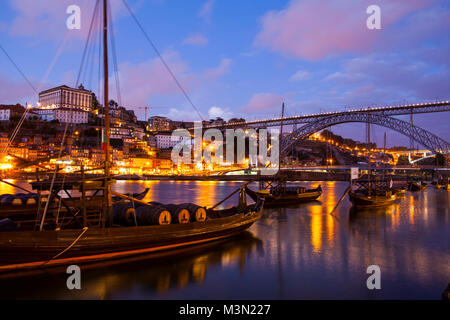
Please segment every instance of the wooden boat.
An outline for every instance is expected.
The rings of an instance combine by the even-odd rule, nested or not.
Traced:
[[[408,185],[408,190],[411,191],[422,191],[426,190],[427,186],[427,184],[422,182],[421,183],[413,182],[409,182]]]
[[[353,188],[353,179],[349,188],[349,198],[352,203],[355,210],[358,210],[368,208],[379,208],[388,206],[393,204],[397,197],[396,197],[392,179],[385,179],[385,175],[384,172],[381,180],[377,177],[374,179],[372,178],[370,156],[367,163],[368,164],[367,179],[359,179],[354,182],[357,187],[354,191]],[[366,127],[366,132],[367,144],[370,145],[370,114],[369,112]],[[398,193],[403,191],[397,190]],[[386,140],[386,134],[385,136],[385,142]]]
[[[390,192],[386,192],[386,194],[375,194],[369,195],[365,192],[349,191],[349,198],[352,203],[354,207],[366,208],[377,207],[383,207],[388,206],[394,204],[392,203],[396,200],[396,196]]]
[[[104,116],[105,120],[104,141],[104,176],[87,178],[82,165],[81,178],[68,181],[59,177],[57,167],[51,181],[36,181],[39,190],[48,191],[50,200],[46,203],[44,210],[40,211],[42,203],[38,204],[37,216],[35,229],[23,231],[22,226],[9,219],[0,222],[7,231],[0,232],[0,272],[6,272],[63,266],[71,264],[81,264],[109,260],[115,260],[145,254],[158,254],[181,248],[214,241],[234,235],[245,230],[261,217],[264,201],[261,197],[253,205],[247,205],[244,186],[232,193],[240,191],[238,206],[222,210],[214,210],[221,202],[208,210],[203,209],[204,214],[188,216],[186,209],[176,205],[151,204],[135,198],[117,193],[111,190],[112,177],[111,173],[110,118],[108,90],[108,56],[107,43],[108,17],[107,0],[103,0],[104,93]],[[60,217],[58,211],[56,217],[51,217],[52,212],[48,210],[52,198],[58,198],[66,209],[67,221]],[[121,214],[114,216],[113,195],[132,203],[132,208],[125,206],[119,210]],[[101,195],[91,218],[87,192],[94,192],[92,196]],[[79,202],[73,199],[67,190],[79,190],[82,195]],[[72,200],[61,199],[58,192],[65,192]],[[134,217],[135,226],[128,226],[130,216]],[[142,205],[134,211],[134,203]],[[124,215],[126,224],[122,224],[121,220]],[[94,10],[98,9],[98,1]],[[14,226],[19,230],[14,232]],[[196,221],[191,221],[194,216]]]
[[[258,191],[254,191],[248,188],[247,189],[247,193],[255,202],[259,196],[265,199],[264,207],[272,207],[288,205],[294,205],[316,200],[319,198],[322,193],[322,190],[320,185],[316,188],[312,189],[308,189],[301,187],[287,187],[282,184],[278,184],[277,186],[270,188],[270,190],[262,189]]]
[[[39,268],[46,268],[64,265],[96,262],[104,260],[119,259],[139,255],[161,252],[213,241],[232,236],[245,230],[261,217],[264,201],[260,199],[257,203],[247,206],[241,213],[234,207],[223,210],[207,210],[207,219],[203,222],[196,222],[181,224],[173,224],[108,228],[94,227],[81,229],[62,230],[56,231],[50,230],[31,232],[27,231],[11,232],[0,232],[0,272],[7,272]]]

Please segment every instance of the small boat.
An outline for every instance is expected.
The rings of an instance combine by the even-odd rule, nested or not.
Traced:
[[[423,182],[419,183],[415,182],[409,182],[408,185],[408,190],[411,191],[423,191],[427,188],[427,184]]]
[[[370,195],[365,192],[351,191],[349,193],[349,197],[354,207],[361,208],[382,207],[392,205],[396,199],[396,195],[389,191],[384,194],[379,193]]]
[[[264,207],[273,207],[287,205],[294,205],[316,200],[320,197],[322,193],[322,189],[320,185],[316,188],[312,189],[307,189],[303,187],[288,187],[283,183],[282,183],[270,188],[270,190],[262,189],[258,191],[254,191],[248,188],[247,189],[247,193],[255,202],[258,197],[264,198],[265,202]]]

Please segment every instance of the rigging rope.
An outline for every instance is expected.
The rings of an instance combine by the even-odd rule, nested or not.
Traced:
[[[80,69],[76,80],[75,87],[76,88],[78,87],[81,74],[83,69],[84,63],[86,56],[87,49],[89,45],[93,26],[95,21],[98,10],[99,4],[99,0],[97,0],[95,6],[94,11],[92,16],[89,30],[88,35],[84,49]],[[56,167],[54,172],[52,178],[49,190],[49,201],[47,201],[44,210],[41,220],[40,225],[40,231],[44,230],[43,229],[45,218],[47,213],[51,195],[53,190],[54,184],[58,170],[58,167]],[[63,136],[61,140],[60,147],[57,159],[59,160],[61,157],[63,148],[66,138],[69,127],[71,121],[67,121],[65,125]],[[70,115],[73,119],[73,103],[70,106]],[[63,176],[63,180],[61,186],[63,189],[65,181],[65,176]],[[74,125],[72,122],[72,126]]]
[[[187,100],[196,112],[200,119],[204,121],[204,119],[201,114],[192,101],[174,74],[171,69],[166,62],[155,45],[149,37],[132,10],[128,5],[126,1],[127,0],[122,0],[123,3],[129,12],[131,16],[153,49],[172,78]]]

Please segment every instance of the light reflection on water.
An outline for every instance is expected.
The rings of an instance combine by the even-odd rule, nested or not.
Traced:
[[[79,293],[65,289],[66,274],[50,274],[11,280],[0,279],[1,296],[8,297],[62,298],[145,299],[229,299],[233,298],[272,299],[284,298],[303,299],[354,298],[358,299],[389,298],[411,299],[420,298],[438,299],[450,280],[450,228],[449,195],[448,191],[429,188],[424,192],[408,193],[393,205],[383,209],[360,211],[353,211],[348,200],[344,200],[335,213],[336,217],[329,215],[349,184],[341,182],[322,182],[323,194],[317,201],[297,206],[264,210],[263,217],[242,236],[223,242],[182,252],[169,260],[140,260],[112,266],[101,266],[95,269],[83,270],[83,288]],[[142,181],[138,182],[117,182],[113,188],[117,191],[126,193],[139,191],[148,186],[150,190],[145,200],[167,203],[193,202],[208,206],[214,205],[240,186],[240,182],[197,182]],[[366,268],[373,264],[379,265],[382,273],[382,291],[369,291],[366,287]],[[14,189],[4,184],[0,184],[0,193],[12,193]],[[231,206],[237,199],[230,199],[222,206]],[[303,183],[308,187],[315,187],[319,183]]]

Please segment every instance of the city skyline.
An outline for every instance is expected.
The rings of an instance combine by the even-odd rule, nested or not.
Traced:
[[[290,115],[342,110],[346,107],[360,107],[431,101],[438,99],[447,100],[450,84],[448,80],[450,43],[445,34],[448,30],[449,5],[442,1],[376,1],[381,9],[381,30],[369,30],[366,26],[368,0],[355,4],[330,1],[328,6],[322,6],[312,1],[264,1],[255,6],[250,3],[231,3],[219,0],[193,1],[188,4],[161,0],[144,2],[127,1],[205,119],[220,117],[243,117],[249,120],[280,116],[282,101],[286,102],[286,113]],[[40,91],[63,84],[74,86],[94,2],[80,1],[60,1],[56,4],[46,0],[32,2],[22,1],[4,1],[0,15],[1,42],[34,85]],[[134,110],[139,118],[143,119],[144,111],[137,108],[145,105],[164,106],[169,110],[150,109],[149,115],[163,115],[175,120],[199,120],[129,16],[121,1],[112,1],[123,106]],[[5,89],[0,94],[0,103],[36,103],[37,97],[5,57],[0,62],[0,84]],[[432,114],[425,118],[417,117],[414,122],[448,141],[450,135],[447,129],[448,115]],[[81,7],[81,30],[68,30],[65,26],[67,16],[66,7],[74,3]],[[382,128],[375,128],[374,139],[380,145],[384,132],[388,132],[388,146],[409,144],[409,139]],[[340,134],[362,140],[364,130],[354,130],[355,124],[330,128]],[[87,77],[83,83],[87,89],[97,92],[98,83]],[[113,84],[111,99],[117,99]]]

